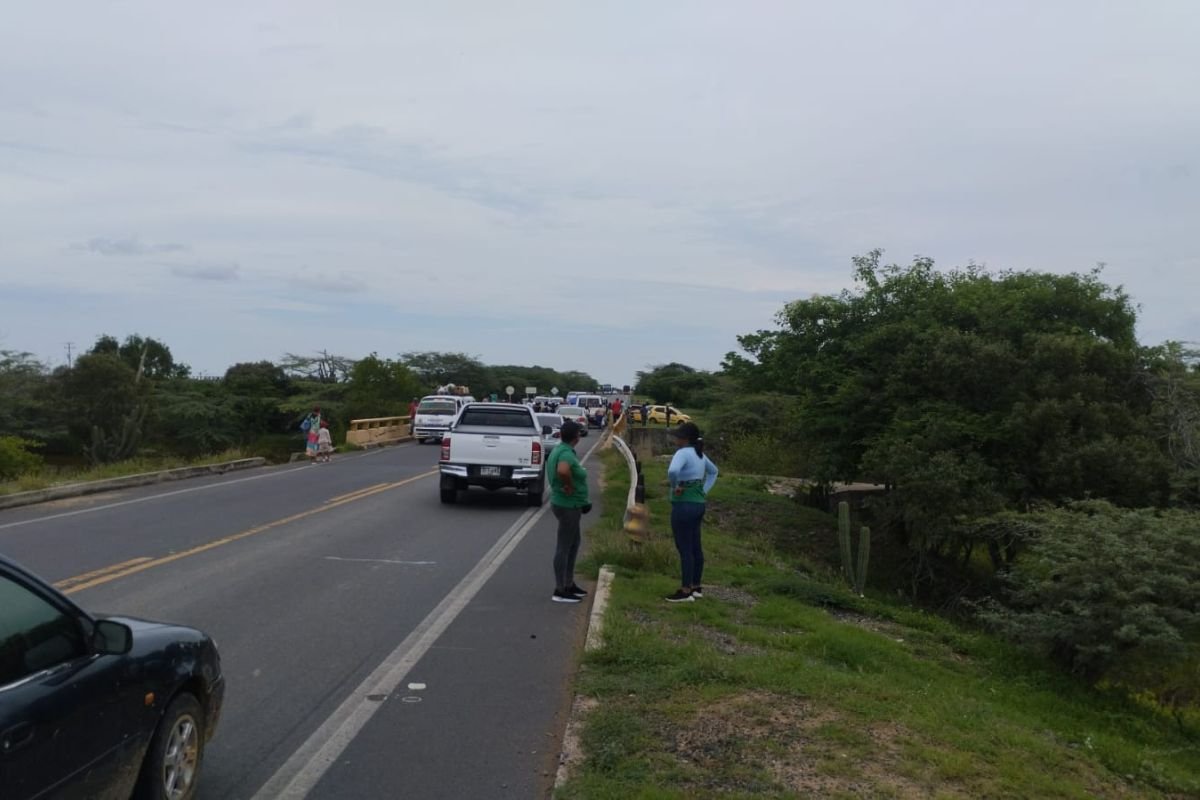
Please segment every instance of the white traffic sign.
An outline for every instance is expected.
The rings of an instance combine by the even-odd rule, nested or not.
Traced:
[[[551,390],[551,394],[554,396],[558,396],[559,392],[559,391],[558,387],[553,387]]]
[[[505,388],[506,395],[510,397],[514,395],[516,389],[510,385]]]
[[[537,395],[537,387],[527,386],[525,390],[527,395]]]

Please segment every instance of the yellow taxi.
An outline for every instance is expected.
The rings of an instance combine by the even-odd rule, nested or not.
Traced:
[[[676,425],[691,422],[690,416],[681,412],[673,406],[665,405],[650,405],[648,412],[648,424],[665,424]],[[631,423],[643,424],[642,413],[642,406],[634,405],[629,408]]]

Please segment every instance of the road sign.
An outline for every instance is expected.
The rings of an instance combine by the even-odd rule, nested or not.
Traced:
[[[537,387],[528,386],[524,389],[527,395],[537,395]]]
[[[559,391],[558,387],[553,387],[551,390],[551,394],[554,396],[558,396],[559,395]]]
[[[506,395],[511,398],[515,394],[515,389],[511,384],[505,388]]]

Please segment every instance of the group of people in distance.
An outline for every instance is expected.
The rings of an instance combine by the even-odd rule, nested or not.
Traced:
[[[718,477],[718,468],[704,452],[704,441],[698,426],[688,421],[675,430],[674,437],[678,448],[668,468],[671,508],[670,522],[680,561],[681,583],[679,589],[665,598],[670,603],[691,602],[703,597],[704,554],[702,544],[702,529],[707,499]],[[561,425],[560,442],[546,457],[545,468],[551,491],[550,504],[558,523],[553,566],[556,584],[551,600],[561,603],[579,603],[587,594],[574,580],[575,567],[582,540],[582,517],[591,511],[587,472],[576,452],[582,433],[582,426],[568,419]],[[328,463],[334,450],[328,421],[322,418],[320,407],[315,407],[300,425],[306,436],[306,454],[311,464]],[[616,421],[624,409],[619,398],[608,409]],[[415,398],[409,416],[415,414]]]
[[[671,603],[692,602],[703,597],[704,554],[702,544],[702,525],[706,510],[707,497],[717,480],[718,468],[704,452],[704,441],[698,426],[689,422],[680,426],[674,434],[678,448],[668,468],[671,506],[671,526],[681,565],[681,586],[664,600]],[[558,523],[554,560],[555,586],[552,601],[562,603],[579,603],[587,593],[576,584],[574,576],[576,560],[580,548],[582,517],[592,509],[588,488],[588,474],[577,455],[576,448],[580,440],[581,427],[573,421],[565,421],[562,427],[560,443],[552,450],[545,463],[551,490],[550,504]]]
[[[323,419],[320,407],[314,407],[312,411],[301,423],[301,429],[306,435],[306,455],[309,460],[310,464],[329,463],[334,450],[333,443],[328,421]]]

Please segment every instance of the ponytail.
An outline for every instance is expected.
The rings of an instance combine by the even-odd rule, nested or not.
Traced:
[[[704,441],[703,437],[698,435],[691,441],[691,445],[699,458],[703,460],[704,458]]]

